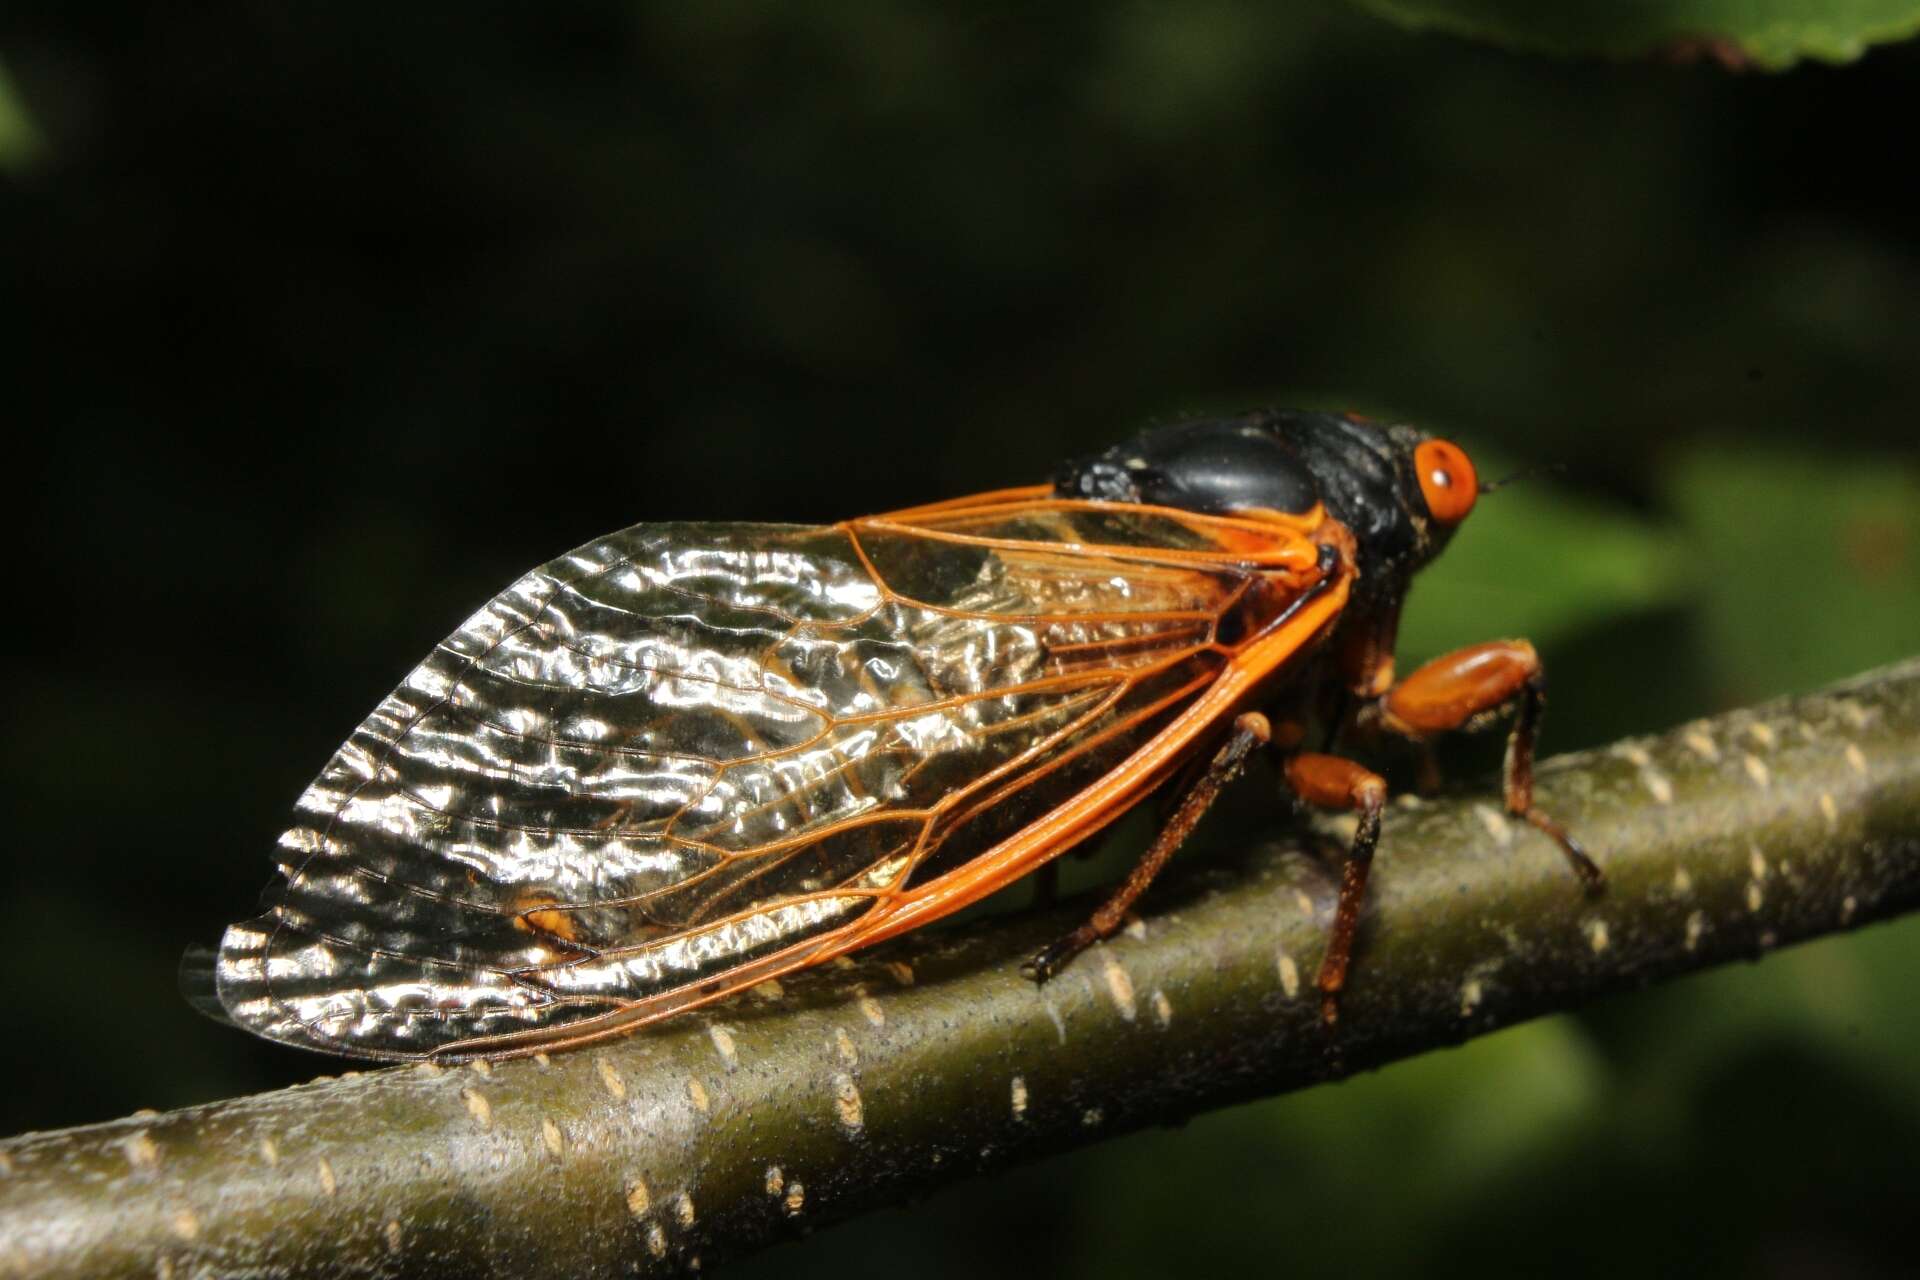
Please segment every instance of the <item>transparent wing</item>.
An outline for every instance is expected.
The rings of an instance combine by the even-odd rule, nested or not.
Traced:
[[[1044,505],[982,521],[976,512],[815,528],[757,525],[641,525],[587,545],[522,577],[442,643],[352,735],[299,800],[264,915],[228,930],[206,980],[231,1020],[269,1038],[335,1053],[411,1058],[475,1039],[554,1032],[692,988],[715,991],[766,958],[853,926],[934,869],[964,859],[1112,768],[1220,669],[1219,620],[1243,604],[1251,576],[1187,524],[1100,526]]]

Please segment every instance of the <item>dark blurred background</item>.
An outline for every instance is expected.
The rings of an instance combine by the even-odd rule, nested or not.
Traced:
[[[353,725],[441,635],[524,568],[628,522],[687,517],[822,520],[1046,477],[1056,459],[1180,413],[1272,403],[1357,409],[1445,429],[1499,471],[1549,460],[1568,469],[1491,498],[1415,595],[1404,657],[1502,634],[1532,634],[1554,675],[1548,750],[1585,745],[1824,682],[1920,650],[1920,209],[1909,176],[1920,49],[1894,45],[1849,66],[1740,77],[1713,67],[1552,61],[1401,30],[1335,5],[1052,5],[1040,19],[929,5],[600,4],[416,13],[405,7],[12,3],[0,17],[0,381],[13,533],[0,896],[13,1030],[0,1075],[0,1131],[63,1126],[263,1089],[338,1068],[197,1019],[174,993],[177,954],[250,912],[293,798]],[[1154,1275],[1179,1270],[1407,1275],[1463,1268],[1786,1276],[1911,1274],[1920,1158],[1920,924],[1887,925],[1525,1027],[1358,1080],[1113,1143],[783,1247],[739,1275]],[[1277,820],[1264,792],[1206,834]]]

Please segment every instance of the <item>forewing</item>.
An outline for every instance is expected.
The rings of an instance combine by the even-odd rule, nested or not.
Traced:
[[[1044,526],[1024,530],[1018,545],[991,546],[857,524],[838,527],[643,525],[592,543],[523,577],[439,646],[356,731],[300,799],[265,915],[227,931],[212,972],[218,1000],[236,1022],[270,1038],[346,1054],[408,1058],[483,1037],[540,1035],[703,988],[884,908],[934,856],[963,856],[1114,764],[1218,668],[1210,630],[1245,582],[1235,571],[1104,558]]]

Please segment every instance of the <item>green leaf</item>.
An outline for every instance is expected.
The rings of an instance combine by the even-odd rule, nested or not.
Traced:
[[[1664,57],[1683,61],[1708,56],[1730,67],[1780,70],[1806,57],[1839,64],[1859,58],[1870,45],[1907,38],[1920,30],[1920,0],[1628,0],[1568,0],[1546,4],[1533,0],[1355,0],[1363,7],[1406,26],[1437,29],[1514,48],[1564,55],[1596,55],[1620,58]]]
[[[0,171],[17,171],[27,167],[40,155],[44,145],[42,138],[20,100],[4,64],[0,62]]]
[[[1417,1274],[1436,1234],[1505,1180],[1574,1136],[1613,1086],[1608,1069],[1576,1022],[1560,1017],[1533,1023],[1326,1089],[1197,1118],[1179,1134],[1151,1134],[1131,1139],[1129,1150],[1100,1152],[1087,1160],[1097,1170],[1063,1211],[1075,1229],[1075,1276],[1175,1275],[1192,1240],[1207,1241],[1208,1274],[1261,1274],[1269,1271],[1274,1242],[1323,1240],[1329,1223],[1338,1223],[1338,1271],[1354,1275]],[[1181,1222],[1183,1233],[1169,1237],[1167,1220]],[[1230,1199],[1218,1194],[1222,1184],[1237,1189]]]
[[[1458,646],[1499,637],[1526,637],[1546,646],[1591,624],[1673,602],[1684,588],[1679,546],[1674,536],[1620,509],[1568,495],[1535,481],[1483,498],[1445,553],[1419,575],[1410,597],[1397,648],[1401,670]],[[1485,476],[1501,475],[1504,468],[1498,460],[1475,456]]]
[[[1706,647],[1714,659],[1722,700],[1801,689],[1920,651],[1920,472],[1909,460],[1833,459],[1824,455],[1711,445],[1690,451],[1668,470],[1671,501],[1694,536],[1689,555]]]

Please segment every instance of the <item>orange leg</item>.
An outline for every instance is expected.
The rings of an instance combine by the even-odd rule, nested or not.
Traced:
[[[1597,892],[1604,884],[1604,875],[1564,828],[1533,804],[1533,759],[1539,722],[1544,706],[1544,673],[1536,652],[1526,640],[1503,640],[1474,645],[1432,660],[1392,687],[1375,704],[1371,718],[1378,726],[1421,742],[1440,732],[1473,727],[1474,720],[1518,704],[1505,761],[1505,801],[1507,810],[1554,839],[1590,892]]]
[[[1088,922],[1035,954],[1022,968],[1026,976],[1037,982],[1045,982],[1086,948],[1120,930],[1129,909],[1181,845],[1222,790],[1240,773],[1252,752],[1272,739],[1272,730],[1265,716],[1248,712],[1235,719],[1233,730],[1201,775],[1187,787],[1173,815],[1120,887],[1098,908]]]
[[[1360,821],[1343,871],[1335,921],[1317,981],[1322,994],[1322,1020],[1331,1027],[1337,1020],[1339,994],[1345,985],[1362,904],[1388,792],[1384,779],[1353,761],[1327,754],[1299,753],[1287,759],[1283,773],[1289,786],[1305,801],[1316,806],[1357,811]]]

